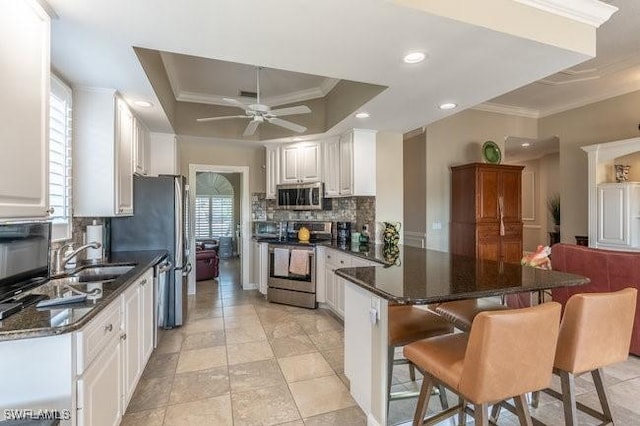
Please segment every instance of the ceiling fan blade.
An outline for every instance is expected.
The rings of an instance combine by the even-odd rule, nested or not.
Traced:
[[[282,116],[302,114],[310,113],[311,109],[305,105],[296,106],[292,107],[277,109],[269,111],[269,114],[275,116]]]
[[[250,122],[246,128],[243,134],[243,136],[252,136],[255,132],[257,128],[260,123],[260,121],[256,120],[254,120]]]
[[[307,129],[306,127],[299,125],[295,123],[277,118],[267,118],[270,123],[279,126],[293,131],[298,133],[302,133],[306,131]]]
[[[227,116],[215,117],[203,118],[199,118],[195,121],[202,122],[215,121],[228,119],[245,118],[251,118],[244,115],[238,115],[234,116]]]
[[[223,100],[231,106],[234,106],[245,110],[249,107],[248,106],[243,103],[235,99],[231,98],[223,98]]]

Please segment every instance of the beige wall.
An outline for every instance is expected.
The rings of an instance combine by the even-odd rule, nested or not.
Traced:
[[[539,138],[555,136],[560,138],[560,172],[558,177],[562,207],[561,234],[562,242],[575,243],[574,235],[588,235],[588,211],[587,154],[579,147],[593,144],[630,138],[638,136],[638,124],[640,120],[640,91],[631,93],[539,119]]]
[[[403,182],[403,155],[402,144],[403,146],[402,134],[396,133],[387,133],[381,132],[376,134],[376,221],[378,230],[382,229],[381,221],[403,222],[403,194],[402,190]],[[376,237],[381,240],[379,231],[376,231]],[[404,242],[403,241],[402,231],[400,234],[400,243]]]
[[[407,244],[421,246],[426,232],[426,133],[420,131],[416,134],[410,135],[406,135],[403,144],[403,158],[404,174],[403,184],[404,204],[404,232],[410,233],[411,238],[407,238]]]
[[[427,248],[444,251],[449,251],[450,191],[450,166],[482,161],[481,147],[485,140],[493,140],[504,150],[504,141],[507,136],[537,138],[537,119],[520,117],[474,110],[466,110],[427,126],[426,157],[426,210]]]
[[[180,173],[189,176],[189,164],[221,165],[226,166],[249,166],[249,193],[265,192],[265,150],[262,145],[238,141],[234,142],[222,141],[211,138],[184,136],[178,135],[178,144]]]

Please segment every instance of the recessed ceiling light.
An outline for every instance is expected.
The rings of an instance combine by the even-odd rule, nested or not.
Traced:
[[[443,110],[448,110],[453,109],[457,107],[457,104],[453,103],[444,103],[440,105],[439,108]]]
[[[523,143],[520,145],[525,148],[529,147],[531,144],[527,142]]]
[[[410,64],[414,64],[419,63],[425,60],[426,56],[423,52],[411,52],[404,56],[403,60],[405,61],[403,62]]]
[[[355,114],[355,117],[360,119],[369,118],[370,116],[370,114],[366,112],[359,112]]]
[[[134,103],[135,105],[140,107],[147,108],[152,106],[152,103],[142,100],[136,100],[138,101],[134,101]]]

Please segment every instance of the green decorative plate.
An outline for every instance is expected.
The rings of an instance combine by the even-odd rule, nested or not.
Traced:
[[[501,153],[500,149],[497,144],[493,141],[486,141],[482,147],[482,154],[484,159],[487,163],[494,164],[500,164],[501,160]]]

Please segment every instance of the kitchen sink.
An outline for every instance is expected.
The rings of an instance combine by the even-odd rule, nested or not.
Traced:
[[[96,266],[89,266],[70,274],[69,277],[76,278],[78,282],[91,282],[113,280],[133,269],[134,265],[100,265]]]

